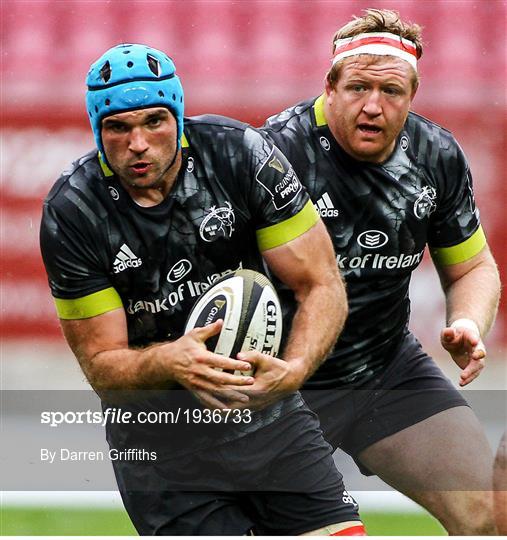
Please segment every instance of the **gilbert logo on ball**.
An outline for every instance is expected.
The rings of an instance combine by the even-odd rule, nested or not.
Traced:
[[[212,287],[200,296],[191,311],[186,324],[185,333],[196,327],[203,327],[223,318],[224,323],[220,334],[207,341],[207,348],[218,354],[235,359],[237,354],[242,351],[255,350],[273,356],[278,355],[282,334],[282,315],[280,303],[274,287],[266,276],[253,270],[240,269],[229,274],[215,282]],[[250,375],[250,372],[240,372],[244,375]]]

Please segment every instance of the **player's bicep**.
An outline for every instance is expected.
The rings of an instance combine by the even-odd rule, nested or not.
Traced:
[[[330,238],[322,221],[318,219],[313,226],[293,239],[261,251],[264,258],[270,269],[279,279],[296,292],[303,294],[314,286],[341,280],[335,262],[334,252]]]
[[[65,337],[68,343],[79,362],[85,374],[88,375],[92,366],[93,359],[97,354],[108,351],[128,348],[128,338],[126,316],[123,308],[117,308],[110,311],[88,318],[80,319],[60,319],[60,323]]]
[[[482,251],[487,244],[485,235],[482,226],[478,225],[475,231],[464,241],[445,247],[438,247],[430,242],[429,246],[432,259],[437,267],[444,267],[459,264],[470,260]]]
[[[465,260],[461,260],[458,262],[448,264],[444,264],[438,259],[434,259],[435,266],[438,272],[442,286],[445,290],[448,286],[457,281],[475,269],[481,267],[491,267],[494,271],[496,268],[496,264],[489,248],[487,244],[484,244],[481,248],[479,252],[475,253],[470,257]]]
[[[480,224],[476,231],[467,239],[457,244],[445,247],[435,247],[430,245],[430,253],[435,266],[438,272],[442,286],[444,290],[450,285],[481,264],[489,264],[490,259],[494,263],[492,256],[487,245],[486,238]]]
[[[256,233],[257,243],[260,251],[263,252],[284,245],[309,231],[321,220],[312,202],[308,200],[301,210],[292,216],[277,223],[257,229]]]

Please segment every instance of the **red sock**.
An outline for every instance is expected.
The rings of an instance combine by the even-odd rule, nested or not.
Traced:
[[[363,524],[359,525],[356,525],[342,530],[334,533],[328,536],[367,536],[366,531]]]

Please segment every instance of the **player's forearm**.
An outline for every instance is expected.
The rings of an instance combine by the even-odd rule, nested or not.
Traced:
[[[119,349],[100,352],[85,361],[79,361],[88,380],[94,389],[101,396],[105,393],[138,390],[149,390],[169,388],[175,384],[167,367],[167,363],[163,364],[160,360],[160,344],[149,348],[140,350],[130,349]]]
[[[497,311],[500,294],[500,283],[498,271],[493,259],[481,264],[471,270],[459,279],[450,284],[445,288],[446,304],[446,316],[448,324],[456,320],[465,318],[473,320],[480,330],[481,336],[485,336],[493,324]]]
[[[345,286],[337,271],[332,273],[327,281],[297,295],[298,309],[294,318],[288,342],[283,355],[284,360],[299,364],[303,377],[302,382],[310,377],[314,372],[325,360],[342,330],[348,313],[348,307]]]
[[[176,356],[174,343],[159,343],[149,347],[136,349],[128,346],[127,330],[124,309],[116,309],[92,318],[60,321],[64,335],[88,380],[97,393],[108,391],[151,389],[165,388],[173,378],[171,369]]]

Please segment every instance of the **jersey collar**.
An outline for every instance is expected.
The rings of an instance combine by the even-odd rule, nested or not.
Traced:
[[[324,94],[323,94],[317,98],[314,103],[313,108],[313,112],[314,120],[316,127],[320,127],[327,126],[327,122],[324,111]]]
[[[112,170],[111,170],[103,159],[100,150],[98,153],[98,157],[101,169],[105,177],[110,177],[114,176],[114,174]]]

